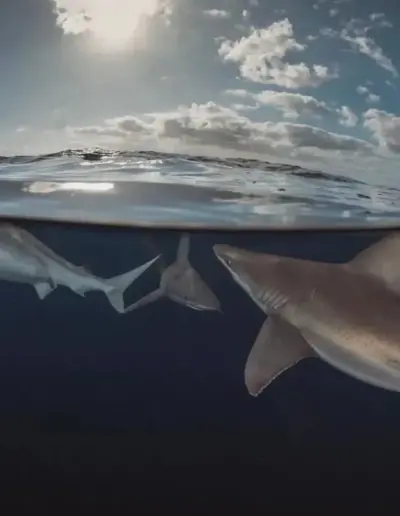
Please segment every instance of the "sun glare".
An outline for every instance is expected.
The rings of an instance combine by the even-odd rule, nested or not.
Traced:
[[[165,2],[161,0],[56,0],[58,23],[66,33],[78,34],[84,32],[89,31],[93,45],[101,50],[111,52],[124,50],[133,39],[140,37],[140,30],[146,20],[160,13]]]

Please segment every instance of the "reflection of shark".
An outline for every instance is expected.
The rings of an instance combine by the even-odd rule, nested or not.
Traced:
[[[217,298],[190,263],[189,258],[190,243],[188,234],[182,234],[178,247],[177,256],[176,261],[162,272],[159,287],[158,289],[148,294],[130,306],[125,309],[126,313],[155,301],[163,297],[167,297],[176,302],[193,309],[202,311],[209,310],[213,310],[220,311],[220,304]]]
[[[158,257],[129,272],[107,279],[100,278],[92,274],[82,267],[76,266],[59,256],[28,232],[10,224],[0,224],[0,279],[30,284],[34,286],[40,299],[43,299],[58,286],[66,286],[83,297],[87,291],[99,290],[105,293],[113,307],[120,313],[124,313],[124,303],[123,296],[124,292]]]
[[[390,390],[400,391],[400,232],[390,235],[361,253],[353,260],[345,264],[322,263],[251,252],[224,245],[213,246],[216,256],[229,271],[235,280],[268,316],[252,348],[245,367],[245,382],[250,394],[257,395],[275,378],[299,361],[308,357],[317,356],[347,374],[370,384]]]

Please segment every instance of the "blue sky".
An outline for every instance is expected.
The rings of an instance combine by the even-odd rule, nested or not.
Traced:
[[[301,164],[355,174],[368,170],[391,175],[397,170],[400,151],[400,80],[399,27],[400,5],[388,0],[379,3],[365,0],[221,0],[214,2],[202,0],[36,0],[3,0],[0,7],[0,58],[2,71],[0,85],[0,154],[53,152],[64,148],[97,145],[119,149],[154,149],[221,155],[240,155]]]

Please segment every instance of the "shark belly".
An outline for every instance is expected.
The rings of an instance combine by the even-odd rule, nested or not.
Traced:
[[[400,392],[400,371],[397,370],[381,362],[363,357],[352,352],[328,338],[319,335],[309,330],[302,330],[301,333],[306,340],[320,358],[335,368],[346,374],[371,385],[393,391]]]

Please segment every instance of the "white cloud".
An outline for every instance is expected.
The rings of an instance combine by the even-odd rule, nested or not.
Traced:
[[[205,15],[209,17],[223,19],[227,19],[231,17],[231,15],[228,11],[224,10],[215,9],[211,9],[209,10],[205,10],[203,11]]]
[[[373,22],[377,22],[374,27],[377,28],[392,28],[393,24],[388,20],[387,19],[385,14],[381,12],[382,13],[371,13],[369,17],[369,19]]]
[[[337,112],[339,116],[339,123],[344,126],[347,127],[352,127],[356,126],[358,122],[358,118],[356,114],[347,106],[343,106],[337,110]]]
[[[396,77],[398,76],[398,72],[390,58],[385,55],[382,49],[371,37],[363,36],[350,36],[345,29],[341,34],[342,39],[348,42],[352,45],[354,49],[359,51],[361,53],[366,55],[377,63],[381,67],[385,69],[391,73]]]
[[[400,117],[382,110],[374,109],[369,109],[364,114],[364,126],[371,131],[374,139],[378,142],[380,146],[394,153],[400,153]]]
[[[357,85],[356,91],[360,94],[368,94],[369,92],[368,88],[365,86],[359,85],[358,87]]]
[[[231,105],[231,108],[236,111],[250,111],[254,110],[259,109],[259,105],[250,105],[238,103]]]
[[[335,8],[333,8],[329,10],[329,15],[330,17],[334,17],[338,15],[339,13],[339,9]]]
[[[102,125],[70,129],[75,137],[89,136],[117,138],[131,149],[134,142],[139,143],[150,139],[167,149],[169,144],[174,150],[182,151],[186,148],[201,148],[227,150],[231,152],[264,155],[277,155],[281,157],[298,156],[303,152],[320,153],[329,155],[337,153],[369,155],[372,150],[371,144],[359,139],[344,135],[333,133],[309,125],[286,122],[256,122],[230,108],[211,102],[204,104],[194,104],[180,107],[174,112],[148,114],[145,122],[143,118],[128,116],[106,120]]]
[[[267,90],[253,96],[261,104],[272,106],[282,111],[286,118],[296,119],[301,115],[319,116],[328,114],[332,111],[325,102],[319,101],[313,97],[304,95],[298,93],[279,92]]]
[[[367,102],[372,104],[377,103],[379,103],[381,99],[379,95],[373,93],[369,93],[367,97]]]
[[[354,127],[358,122],[358,116],[347,106],[342,106],[339,108],[330,107],[326,102],[319,100],[312,96],[288,92],[281,92],[270,90],[265,90],[259,93],[252,93],[244,89],[237,89],[235,90],[226,90],[225,93],[231,95],[256,101],[258,106],[263,105],[267,105],[275,108],[281,111],[284,117],[290,119],[297,119],[303,115],[317,117],[337,116],[340,124],[346,127]]]
[[[289,89],[293,89],[305,87],[316,87],[327,81],[337,77],[337,72],[331,72],[326,66],[314,65],[310,67],[303,62],[296,64],[289,64],[282,61],[288,52],[301,52],[307,47],[294,39],[292,23],[286,18],[280,21],[275,22],[265,29],[252,29],[251,34],[236,41],[224,40],[218,50],[219,55],[226,61],[238,63],[242,77],[255,82],[267,84],[274,84]]]
[[[371,104],[378,103],[379,103],[381,99],[379,95],[376,94],[371,92],[367,86],[363,86],[361,85],[356,88],[356,91],[361,95],[365,95],[366,101]]]
[[[225,91],[226,94],[235,96],[243,98],[247,98],[252,97],[252,94],[246,90],[244,89],[229,89]]]
[[[169,0],[115,0],[111,2],[107,0],[51,0],[54,5],[54,10],[57,24],[68,34],[78,34],[88,31],[105,44],[112,46],[124,44],[132,38],[143,22],[157,15],[161,15],[167,18],[171,15],[171,5]]]
[[[321,28],[319,31],[320,35],[330,38],[339,38],[349,43],[353,50],[363,54],[367,56],[374,61],[381,67],[390,72],[393,76],[398,77],[398,72],[391,59],[385,55],[383,50],[369,34],[370,31],[382,28],[389,28],[393,26],[385,17],[384,13],[372,13],[369,17],[369,22],[358,18],[353,18],[347,21],[344,26],[340,31],[327,27]]]

